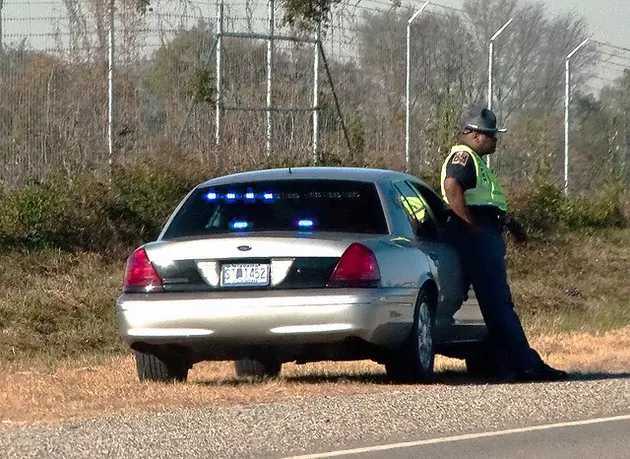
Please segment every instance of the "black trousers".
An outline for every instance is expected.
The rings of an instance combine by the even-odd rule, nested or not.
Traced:
[[[538,353],[530,347],[519,318],[515,311],[507,276],[505,261],[506,246],[500,229],[495,220],[480,224],[480,234],[474,238],[468,235],[464,230],[463,224],[455,217],[451,217],[446,226],[446,238],[457,250],[461,258],[465,274],[472,285],[488,330],[491,349],[496,352],[496,356],[506,357],[510,369],[516,373],[535,370],[542,361]]]

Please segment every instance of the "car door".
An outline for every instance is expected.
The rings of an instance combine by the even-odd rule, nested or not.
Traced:
[[[437,316],[438,323],[450,323],[455,313],[461,306],[465,298],[466,288],[461,268],[459,257],[455,249],[442,240],[441,226],[435,214],[443,210],[431,206],[423,194],[419,192],[417,188],[405,180],[394,182],[394,185],[400,194],[403,205],[415,233],[419,248],[432,260],[435,269],[434,277],[439,287],[439,310]]]

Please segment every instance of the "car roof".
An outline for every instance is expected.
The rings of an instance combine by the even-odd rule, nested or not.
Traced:
[[[421,181],[419,178],[400,172],[390,170],[352,167],[302,167],[288,168],[270,169],[238,173],[219,177],[206,181],[199,185],[201,187],[241,182],[247,182],[289,180],[310,179],[343,180],[369,182],[377,183],[383,180],[406,179]]]

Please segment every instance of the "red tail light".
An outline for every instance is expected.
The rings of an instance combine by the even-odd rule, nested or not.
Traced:
[[[352,243],[346,250],[339,261],[331,277],[331,281],[338,282],[346,282],[377,281],[381,279],[378,263],[375,255],[371,249],[359,243]]]
[[[129,258],[127,262],[124,283],[125,289],[141,289],[145,291],[150,291],[154,288],[162,287],[163,282],[148,258],[145,250],[141,248],[135,251]]]

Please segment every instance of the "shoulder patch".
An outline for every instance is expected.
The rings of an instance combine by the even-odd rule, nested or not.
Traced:
[[[470,155],[466,152],[458,152],[453,155],[451,162],[451,164],[465,166],[468,162]]]

